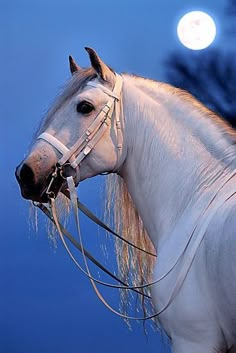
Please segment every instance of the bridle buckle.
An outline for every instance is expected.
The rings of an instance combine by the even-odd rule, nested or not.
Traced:
[[[55,192],[51,190],[51,188],[55,180],[58,176],[59,166],[57,165],[56,164],[55,169],[51,176],[51,179],[48,185],[46,192],[45,192],[48,197],[48,199],[55,199],[56,197]]]

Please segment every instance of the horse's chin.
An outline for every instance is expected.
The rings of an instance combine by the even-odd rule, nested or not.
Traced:
[[[51,196],[47,192],[47,188],[45,188],[42,190],[35,190],[31,188],[21,188],[21,194],[23,198],[34,202],[44,203],[48,203],[50,201],[50,197],[55,198],[58,196],[59,192],[62,192],[63,194],[67,194],[66,193],[67,188],[64,182],[62,183],[57,183],[53,188],[52,186],[50,190]]]
[[[23,191],[21,188],[21,194],[24,199],[29,200],[34,202],[47,203],[49,199],[48,200],[48,195],[46,193],[40,194],[36,193],[32,193],[32,191],[30,190],[24,189]]]

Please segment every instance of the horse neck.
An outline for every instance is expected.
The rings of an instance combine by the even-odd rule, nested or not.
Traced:
[[[145,227],[156,248],[165,238],[187,207],[191,209],[191,205],[201,192],[204,185],[212,183],[225,167],[219,160],[225,160],[225,156],[222,151],[228,151],[228,157],[231,153],[229,143],[220,130],[210,119],[203,119],[201,112],[192,103],[191,110],[183,100],[176,101],[176,97],[168,86],[163,85],[142,79],[124,76],[124,85],[123,104],[125,123],[124,143],[127,151],[127,158],[120,172],[126,184],[135,206],[143,221]]]

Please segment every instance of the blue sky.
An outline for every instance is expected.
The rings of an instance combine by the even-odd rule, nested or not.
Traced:
[[[214,47],[222,47],[228,43],[224,31],[226,20],[223,12],[226,0],[167,0],[163,1],[151,0],[122,0],[116,1],[96,0],[27,0],[1,2],[0,24],[1,22],[0,61],[2,70],[0,83],[1,97],[1,147],[0,151],[1,169],[1,192],[0,273],[0,353],[60,353],[89,352],[98,353],[119,352],[140,353],[169,352],[158,335],[150,329],[147,337],[143,334],[142,325],[134,322],[131,332],[120,318],[116,317],[98,302],[87,280],[74,267],[59,242],[56,249],[49,240],[45,230],[45,220],[41,216],[39,220],[39,230],[36,234],[29,224],[28,203],[21,198],[14,176],[15,167],[24,156],[38,123],[57,92],[69,76],[67,59],[69,54],[73,55],[81,66],[88,66],[88,58],[83,46],[93,46],[105,61],[119,72],[125,71],[160,80],[165,80],[165,68],[163,64],[168,55],[174,51],[183,50],[176,36],[176,27],[178,19],[186,12],[192,10],[202,10],[208,12],[215,18],[219,30]],[[84,182],[80,187],[79,194],[81,198],[97,215],[101,215],[102,177]],[[82,229],[88,247],[91,252],[100,253],[100,247],[104,240],[95,226],[83,218]],[[106,289],[105,294],[113,304],[117,304],[117,295]]]

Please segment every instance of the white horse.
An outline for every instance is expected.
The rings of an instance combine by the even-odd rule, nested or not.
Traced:
[[[189,94],[165,84],[125,74],[121,76],[115,74],[98,56],[94,50],[87,48],[92,68],[82,69],[70,58],[72,78],[44,120],[29,154],[17,168],[16,174],[24,198],[46,203],[51,192],[54,196],[65,187],[60,177],[55,177],[50,192],[48,186],[53,172],[58,162],[62,166],[68,165],[73,171],[73,179],[76,185],[81,181],[104,172],[111,172],[120,176],[124,182],[158,256],[153,269],[153,279],[163,278],[151,288],[152,298],[155,309],[159,313],[158,320],[172,342],[172,348],[175,353],[214,353],[236,352],[236,178],[235,174],[236,160],[236,134],[227,124],[197,101]],[[131,229],[134,240],[137,235],[139,244],[144,241],[144,232],[136,230],[141,226],[134,213],[130,217],[137,220],[138,226]],[[124,199],[121,204],[130,203]],[[126,232],[124,219],[122,226]],[[124,218],[129,217],[124,211]]]

